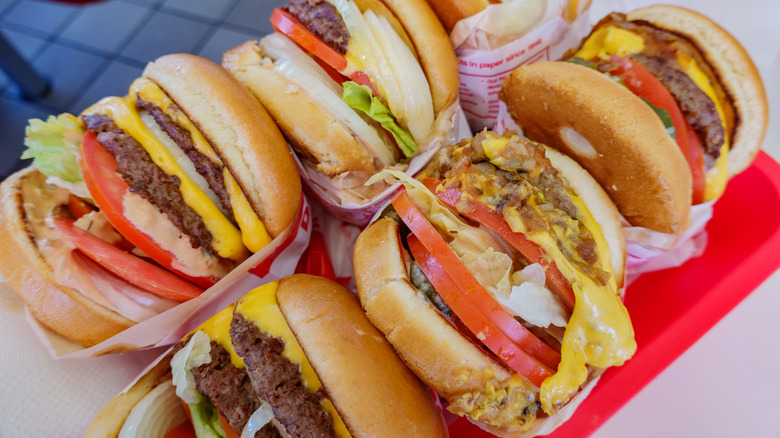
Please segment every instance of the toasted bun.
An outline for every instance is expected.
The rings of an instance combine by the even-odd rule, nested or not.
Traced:
[[[452,31],[457,22],[463,19],[471,16],[485,9],[489,4],[488,0],[427,0],[429,4],[441,21],[448,32]]]
[[[596,179],[610,196],[622,214],[631,224],[666,233],[680,233],[687,227],[692,195],[692,177],[685,158],[652,109],[626,89],[603,75],[586,67],[566,62],[541,62],[516,68],[504,81],[500,97],[506,104],[509,112],[528,138],[556,148],[574,159]]]
[[[276,294],[282,312],[320,380],[351,434],[356,437],[447,436],[446,426],[427,390],[404,365],[384,338],[368,321],[355,296],[337,284],[324,278],[301,274],[282,279]]]
[[[297,211],[301,194],[301,183],[294,161],[284,138],[273,120],[255,98],[223,68],[212,62],[196,56],[184,54],[163,56],[147,66],[143,75],[154,81],[184,110],[195,125],[200,129],[244,192],[252,207],[262,221],[271,236],[276,237],[292,222]]]
[[[721,84],[731,99],[737,116],[729,158],[729,173],[731,177],[748,167],[755,157],[762,143],[768,121],[768,105],[765,89],[757,69],[747,52],[735,38],[717,24],[701,14],[681,7],[665,5],[656,5],[639,9],[626,14],[629,21],[644,21],[657,28],[681,35],[694,44],[702,54],[720,80]]]
[[[103,406],[85,431],[84,438],[116,438],[134,406],[138,403],[160,383],[170,378],[170,362],[171,356],[167,356],[145,374],[125,392],[115,397]]]
[[[248,41],[223,54],[223,65],[248,89],[262,102],[297,152],[317,163],[317,170],[331,176],[348,171],[374,170],[375,166],[372,158],[366,149],[349,129],[330,114],[308,94],[299,90],[270,66],[262,66],[261,62],[264,57],[258,42]],[[305,108],[305,118],[300,115],[304,113],[301,108]]]
[[[573,160],[551,148],[546,148],[546,156],[557,170],[559,175],[585,204],[599,226],[609,248],[612,268],[619,287],[622,287],[625,274],[626,252],[626,242],[620,220],[619,214],[615,205],[603,189],[593,177]]]
[[[54,272],[38,250],[30,228],[26,221],[26,215],[22,193],[22,185],[32,185],[44,188],[46,177],[33,168],[27,168],[12,175],[0,185],[0,270],[7,283],[23,300],[33,316],[42,324],[61,335],[87,346],[92,346],[134,325],[132,321],[111,310],[101,306],[74,289],[58,285],[54,279]]]

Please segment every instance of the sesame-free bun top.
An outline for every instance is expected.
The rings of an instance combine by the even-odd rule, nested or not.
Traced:
[[[676,144],[666,131],[661,121],[650,107],[628,90],[600,73],[583,66],[565,62],[540,62],[516,68],[504,81],[499,97],[506,103],[509,113],[528,138],[555,148],[574,159],[598,181],[630,224],[665,233],[680,233],[687,227],[692,195],[692,178],[687,162]]]
[[[736,175],[748,167],[758,152],[762,143],[768,121],[768,103],[763,83],[755,65],[742,45],[728,32],[705,16],[685,8],[667,5],[656,5],[638,9],[627,14],[627,19],[631,21],[646,22],[652,26],[684,37],[696,46],[716,75],[731,100],[736,114],[735,127],[729,153],[729,176]]]
[[[232,75],[217,64],[197,56],[185,54],[174,54],[161,57],[145,68],[143,75],[159,85],[201,131],[243,191],[254,211],[262,221],[271,236],[276,237],[292,222],[299,206],[301,195],[301,183],[295,164],[286,142],[277,126],[262,106]]]
[[[330,280],[310,275],[298,274],[281,280],[276,294],[280,309],[339,414],[353,437],[397,437],[401,436],[438,437],[448,436],[446,426],[428,391],[398,357],[382,335],[367,319],[355,295]]]
[[[476,14],[486,8],[489,4],[488,0],[427,0],[432,9],[433,9],[448,32],[452,31],[458,21]]]

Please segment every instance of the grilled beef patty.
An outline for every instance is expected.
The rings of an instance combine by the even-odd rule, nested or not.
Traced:
[[[90,115],[81,117],[87,128],[97,133],[97,140],[113,155],[117,162],[117,171],[128,184],[131,191],[138,194],[161,210],[179,230],[190,238],[190,243],[193,248],[203,248],[215,255],[211,245],[213,237],[206,227],[202,218],[189,206],[185,203],[180,190],[180,179],[174,175],[169,175],[156,165],[141,144],[118,127],[110,117],[99,115]]]
[[[324,0],[292,0],[283,8],[297,19],[307,28],[313,33],[319,37],[327,44],[342,55],[346,53],[350,36],[342,17],[333,5]]]
[[[331,418],[321,405],[319,396],[312,393],[303,385],[299,366],[281,356],[285,344],[281,339],[272,337],[264,333],[254,324],[246,319],[240,314],[234,314],[229,333],[236,352],[243,358],[252,385],[259,397],[271,404],[276,419],[283,425],[292,437],[335,437]]]
[[[196,384],[196,389],[210,399],[225,418],[232,429],[240,434],[243,430],[252,414],[261,406],[262,402],[257,396],[252,387],[247,373],[245,369],[236,368],[231,362],[229,353],[219,344],[212,340],[210,353],[211,362],[192,369]],[[281,436],[275,427],[269,424],[254,434],[256,438],[275,438]]]
[[[211,161],[208,157],[197,150],[192,139],[191,133],[175,122],[159,108],[155,105],[138,98],[136,99],[138,106],[145,110],[154,117],[155,120],[162,130],[166,132],[176,144],[187,156],[194,164],[197,172],[204,177],[210,187],[218,197],[224,209],[228,212],[232,212],[230,198],[224,183],[222,165]],[[232,215],[227,216],[232,220]]]

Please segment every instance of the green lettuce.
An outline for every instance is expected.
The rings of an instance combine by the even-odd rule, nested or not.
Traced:
[[[399,147],[406,157],[414,155],[417,149],[417,144],[409,131],[400,126],[388,108],[377,98],[372,93],[370,88],[366,86],[358,84],[352,81],[347,81],[343,83],[343,91],[342,100],[350,107],[361,111],[380,124],[385,129],[392,134]]]
[[[669,112],[665,109],[658,107],[654,106],[649,100],[645,98],[641,98],[645,103],[651,107],[656,114],[661,120],[664,125],[666,131],[672,138],[676,140],[676,132]]]
[[[47,176],[56,177],[68,182],[75,183],[83,181],[79,163],[79,149],[82,142],[85,130],[79,121],[73,116],[69,114],[62,114],[58,116],[51,116],[45,121],[38,119],[31,119],[25,131],[26,137],[24,143],[28,148],[22,155],[23,160],[32,158],[36,167]]]
[[[227,438],[219,419],[216,407],[205,397],[201,395],[198,403],[194,403],[188,404],[192,419],[193,427],[198,438]]]

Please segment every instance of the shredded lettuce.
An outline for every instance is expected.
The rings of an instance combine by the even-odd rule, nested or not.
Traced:
[[[654,106],[649,100],[645,98],[641,98],[645,103],[651,107],[651,108],[661,120],[664,125],[666,131],[672,138],[676,140],[676,132],[669,112],[665,109],[658,107]]]
[[[85,130],[80,121],[70,114],[61,114],[57,116],[49,116],[46,121],[31,118],[25,132],[26,136],[24,143],[28,148],[22,155],[23,159],[32,158],[36,167],[47,176],[57,178],[70,183],[77,183],[83,181],[79,163],[79,149],[82,142]]]
[[[406,157],[414,155],[417,150],[417,144],[409,131],[400,126],[388,108],[376,97],[372,93],[369,87],[358,84],[352,81],[347,81],[343,83],[343,91],[342,100],[350,107],[361,111],[380,124],[385,129],[391,133],[399,147]]]

